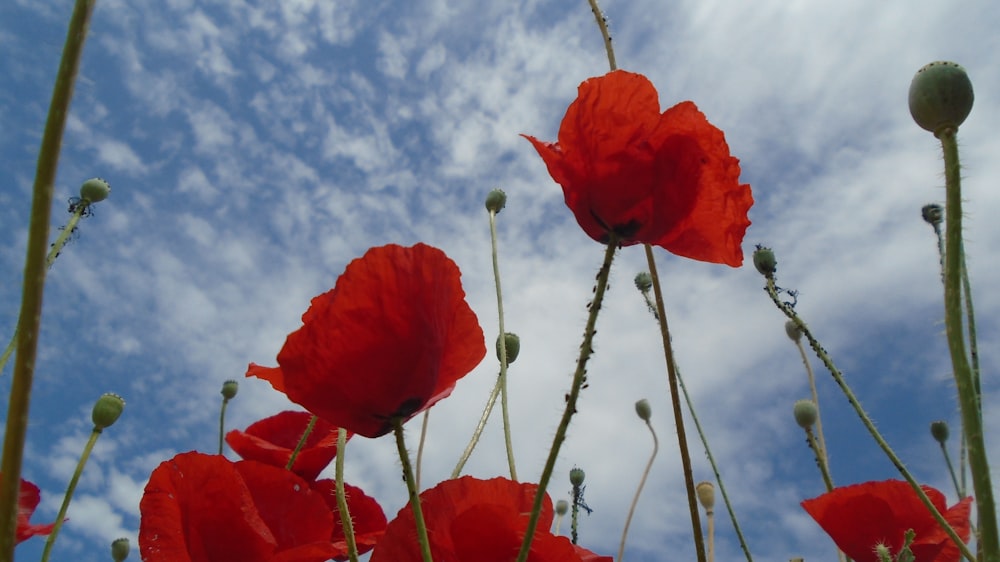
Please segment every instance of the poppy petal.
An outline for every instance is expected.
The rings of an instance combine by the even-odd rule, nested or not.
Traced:
[[[285,411],[270,417],[260,420],[247,427],[245,431],[233,430],[227,433],[226,441],[234,451],[246,460],[254,460],[281,468],[285,467],[313,417],[312,413]],[[337,428],[324,420],[318,418],[304,445],[297,455],[292,471],[308,481],[314,480],[337,454]],[[354,435],[348,432],[348,439]]]
[[[384,533],[387,525],[387,520],[383,510],[376,500],[367,495],[359,488],[345,483],[345,494],[355,537],[355,544],[359,554],[363,554],[373,549]],[[323,497],[332,513],[334,518],[332,541],[341,554],[333,557],[338,560],[347,560],[347,548],[343,530],[342,519],[336,497],[335,481],[331,479],[323,479],[312,483],[311,487]]]

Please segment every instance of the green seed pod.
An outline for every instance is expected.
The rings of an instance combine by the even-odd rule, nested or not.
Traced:
[[[949,439],[949,427],[946,421],[939,420],[931,423],[930,426],[930,432],[934,439],[940,443],[943,444]]]
[[[753,254],[753,263],[758,272],[770,279],[776,271],[776,259],[772,250],[761,245],[757,245],[756,249]]]
[[[793,409],[795,419],[798,425],[804,429],[812,427],[815,424],[818,417],[818,407],[811,399],[803,399],[795,402]]]
[[[973,87],[965,69],[956,63],[944,61],[937,61],[928,64],[917,71],[910,85],[908,100],[911,115],[920,127],[937,135],[943,129],[948,127],[957,129],[965,120],[971,111],[974,99]]]
[[[122,562],[127,559],[130,552],[130,544],[128,538],[118,538],[112,542],[111,549],[112,559],[116,562]]]
[[[122,413],[126,402],[118,395],[113,393],[104,393],[96,402],[92,411],[92,420],[96,429],[100,430],[109,427],[115,423]]]
[[[569,471],[570,481],[573,486],[578,487],[582,485],[585,479],[585,470],[575,467]]]
[[[641,399],[635,403],[635,409],[638,416],[644,421],[649,422],[651,415],[651,407],[647,399]]]
[[[103,179],[95,177],[87,180],[81,185],[80,192],[80,199],[94,203],[102,201],[107,198],[111,190],[109,183]]]
[[[226,380],[222,386],[221,393],[226,401],[230,400],[236,396],[238,392],[238,382],[234,380]]]
[[[490,190],[485,202],[485,206],[487,210],[497,214],[505,207],[507,197],[504,191],[499,189]]]
[[[561,499],[556,501],[555,508],[555,513],[560,516],[564,515],[568,512],[569,506],[568,500]]]
[[[515,334],[508,332],[505,335],[505,342],[507,357],[507,364],[510,365],[515,361],[519,353],[520,343],[519,337]],[[496,341],[496,353],[498,361],[502,361],[499,334]]]
[[[797,323],[791,320],[787,320],[785,324],[785,328],[787,336],[794,342],[799,342],[803,336],[803,332]]]
[[[652,279],[650,273],[646,272],[639,272],[635,277],[634,282],[637,289],[642,293],[646,293],[651,289],[652,285]]]
[[[940,204],[928,204],[922,207],[921,211],[923,220],[929,224],[936,227],[942,223],[943,219],[943,208]]]
[[[696,494],[700,503],[705,510],[709,512],[713,510],[715,502],[714,486],[711,482],[703,481],[696,484],[695,488]]]

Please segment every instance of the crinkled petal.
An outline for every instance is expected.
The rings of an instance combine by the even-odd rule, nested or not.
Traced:
[[[226,441],[234,451],[246,460],[254,460],[282,468],[286,466],[313,416],[307,412],[286,411],[250,424],[245,431],[233,430],[227,433]],[[337,428],[324,420],[318,418],[291,470],[306,480],[314,480],[337,454]],[[348,432],[348,439],[354,435]]]

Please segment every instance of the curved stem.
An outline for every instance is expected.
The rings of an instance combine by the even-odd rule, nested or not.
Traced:
[[[90,20],[96,0],[77,0],[71,17],[40,148],[36,170],[25,262],[22,299],[17,340],[17,352],[9,395],[9,402],[0,472],[0,562],[12,562],[15,544],[20,480],[41,317],[43,294],[46,271],[46,255],[54,187],[62,138]]]
[[[499,375],[497,381],[491,393],[483,412],[470,441],[459,460],[455,468],[451,474],[451,478],[454,479],[459,477],[464,466],[470,457],[478,442],[501,390],[501,381]]]
[[[776,306],[791,320],[797,325],[815,353],[827,368],[868,431],[902,476],[910,485],[919,498],[941,527],[955,543],[963,555],[971,562],[977,562],[975,557],[943,516],[931,502],[922,488],[885,440],[863,408],[830,357],[813,335],[809,329],[790,305],[781,301],[775,285],[774,276],[767,278],[766,291]]]
[[[582,386],[586,379],[586,365],[593,351],[593,341],[597,319],[608,284],[611,266],[617,249],[618,238],[610,232],[602,265],[597,275],[594,296],[589,307],[590,310],[570,391],[566,396],[566,405],[544,468],[540,478],[530,517],[525,532],[525,537],[518,555],[517,562],[525,562],[528,556],[540,515],[546,492],[562,444],[565,440],[567,431],[572,417],[576,412],[576,404]]]
[[[498,260],[498,255],[496,227],[496,212],[492,208],[489,212],[489,219],[491,235],[492,253],[492,261],[497,299],[498,311],[500,362],[500,373],[498,383],[501,393],[501,406],[505,444],[510,476],[513,481],[518,481],[513,452],[508,406],[507,377],[508,361],[501,282]]]
[[[335,483],[337,503],[341,519],[350,562],[358,562],[358,554],[355,539],[352,520],[347,503],[344,482],[344,461],[347,438],[347,431],[343,428],[338,428],[337,456],[335,470]]]
[[[52,531],[47,538],[42,555],[41,562],[48,562],[51,551],[66,516],[70,502],[83,471],[86,463],[95,444],[102,431],[95,426],[85,446],[80,459],[70,481],[65,494]]]
[[[290,456],[285,468],[291,470],[298,455],[301,451],[307,441],[309,436],[313,430],[318,420],[318,416],[312,415],[308,424],[295,448]]]
[[[819,404],[818,394],[814,372],[809,361],[804,348],[800,340],[796,340],[795,343],[805,366],[810,387],[813,402],[816,408],[816,435],[818,449],[816,451],[817,455],[821,456],[826,469],[829,470],[829,460],[821,419],[821,410]]]
[[[415,475],[415,483],[418,490],[420,489],[423,453],[428,429],[429,417],[430,408],[425,410],[422,419],[420,438],[418,444]]]
[[[630,524],[643,488],[651,470],[653,463],[658,452],[658,438],[650,422],[647,419],[646,424],[652,436],[654,445],[653,451],[647,463],[635,495],[634,496],[625,523],[616,560],[616,562],[622,562],[626,540]]]
[[[644,244],[648,267],[650,272],[657,310],[662,341],[667,367],[668,381],[680,455],[688,499],[688,504],[696,553],[698,562],[706,562],[706,556],[697,504],[697,500],[690,456],[687,443],[679,396],[677,371],[664,305],[662,291],[653,253],[650,244]]]
[[[813,450],[816,460],[817,465],[819,469],[827,492],[832,492],[834,488],[834,484],[820,446],[817,441],[815,435],[810,427],[806,427],[805,430],[809,447]]]
[[[401,418],[392,419],[397,448],[408,490],[410,506],[414,515],[414,519],[417,536],[424,562],[433,562],[426,525],[423,515],[419,495],[405,443]]]
[[[998,539],[997,516],[986,450],[975,379],[967,358],[962,325],[962,206],[959,156],[955,129],[949,128],[937,133],[942,145],[945,164],[946,194],[945,223],[946,227],[945,284],[944,292],[946,333],[960,405],[963,423],[963,431],[967,439],[969,460],[973,486],[975,492],[979,531],[979,544],[986,562],[1000,562],[1000,543]]]
[[[598,5],[597,0],[588,0],[603,38],[611,72],[617,69],[614,52],[612,44],[612,40],[609,29],[607,19],[601,10]]]

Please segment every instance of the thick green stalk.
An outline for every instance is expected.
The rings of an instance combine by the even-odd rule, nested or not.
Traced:
[[[42,555],[41,562],[48,562],[52,548],[66,516],[70,502],[74,493],[87,461],[102,431],[99,427],[95,427],[92,432],[85,446],[66,491],[52,531],[47,538]]]
[[[337,459],[336,457],[335,476],[336,498],[341,519],[350,562],[358,562],[358,554],[355,539],[352,520],[347,503],[344,482],[344,461],[347,436],[347,431],[343,428],[338,428]]]
[[[392,418],[398,453],[402,464],[403,474],[408,489],[409,501],[414,517],[417,538],[424,562],[433,562],[426,525],[423,515],[419,495],[405,443],[401,418]]]
[[[946,185],[946,216],[945,283],[944,294],[946,331],[963,423],[963,431],[967,439],[969,461],[979,520],[979,541],[985,562],[1000,562],[1000,542],[998,532],[996,511],[975,381],[968,359],[963,335],[962,314],[962,203],[959,156],[955,129],[949,128],[937,133],[944,153]]]
[[[582,386],[586,379],[586,365],[593,352],[593,341],[598,316],[608,284],[611,267],[618,244],[618,238],[613,234],[609,234],[603,263],[597,276],[594,297],[589,307],[589,312],[576,369],[570,391],[566,396],[566,405],[544,468],[540,478],[530,517],[525,532],[525,537],[518,555],[517,562],[526,562],[537,526],[547,487],[551,478],[561,445],[565,440],[567,431],[572,417],[576,412],[576,405]]]
[[[20,480],[41,317],[51,210],[61,142],[91,16],[96,0],[77,0],[71,18],[40,147],[33,190],[33,197],[26,254],[16,356],[10,392],[0,476],[0,562],[13,562]]]

